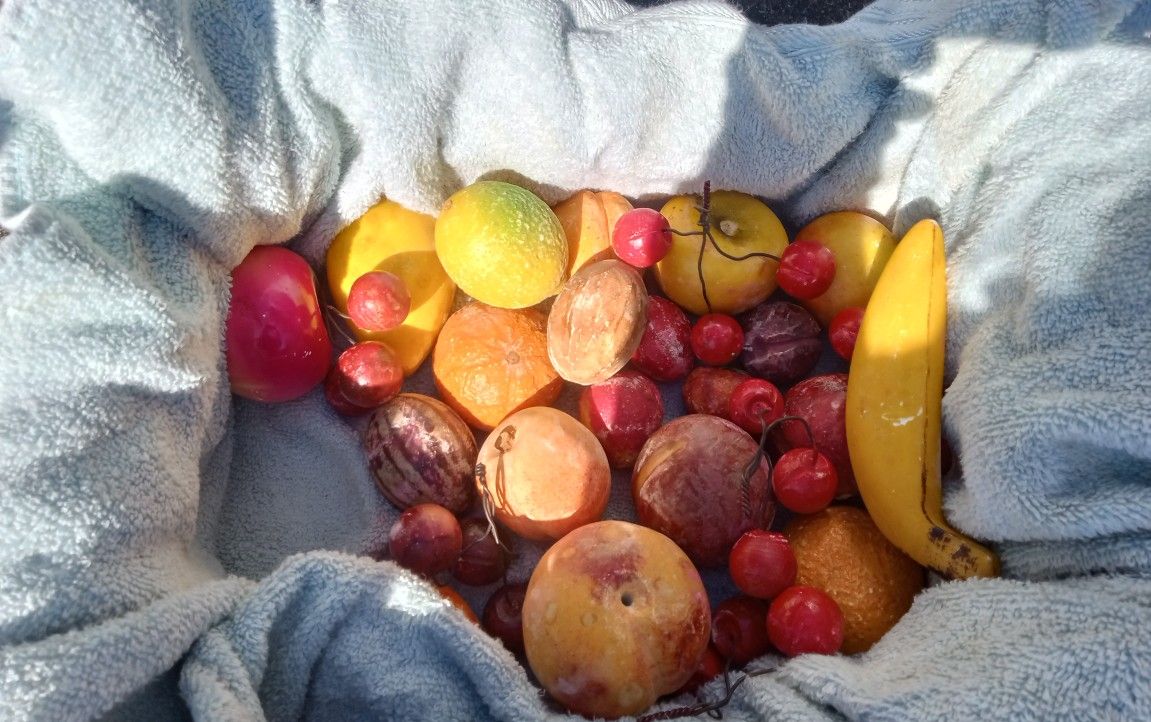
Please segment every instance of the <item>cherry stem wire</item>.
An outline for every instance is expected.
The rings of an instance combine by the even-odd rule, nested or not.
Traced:
[[[335,328],[345,340],[351,345],[355,345],[356,341],[348,332],[343,322],[350,322],[350,317],[340,311],[334,305],[328,304],[323,307],[330,318],[333,317],[340,320],[332,320],[330,326]]]
[[[705,306],[710,314],[712,310],[703,269],[703,264],[706,247],[710,243],[715,252],[726,259],[739,262],[755,258],[766,258],[780,262],[781,258],[773,254],[762,252],[751,252],[740,256],[736,256],[723,250],[715,239],[711,229],[710,181],[704,181],[701,205],[695,208],[700,214],[699,226],[701,231],[681,231],[670,229],[671,233],[681,236],[701,236],[700,246],[696,264],[698,277],[701,285],[701,291]]]
[[[817,452],[814,436],[809,423],[806,419],[800,416],[783,416],[768,424],[762,424],[766,411],[760,411],[759,416],[762,428],[758,445],[755,453],[743,471],[741,478],[741,510],[747,518],[752,516],[750,496],[750,481],[756,470],[761,460],[768,460],[768,478],[770,482],[774,469],[770,459],[766,452],[766,444],[768,435],[776,428],[789,421],[797,421],[803,425],[808,435],[812,451]],[[761,511],[766,510],[767,496],[765,495]]]
[[[714,719],[723,719],[721,709],[729,704],[736,690],[750,678],[764,675],[774,672],[776,668],[766,668],[757,670],[745,671],[733,680],[730,671],[730,663],[724,667],[723,675],[724,683],[724,695],[715,701],[701,701],[697,704],[678,707],[658,712],[647,714],[637,718],[637,722],[655,722],[705,714]]]
[[[756,451],[751,460],[745,467],[741,476],[741,510],[746,517],[752,518],[752,513],[750,495],[750,480],[755,473],[761,461],[767,460],[768,470],[768,479],[770,483],[773,468],[770,458],[766,452],[767,437],[774,424],[763,424],[766,410],[761,410],[759,416],[761,427],[761,432]],[[766,504],[767,494],[764,494],[764,507]]]
[[[482,463],[477,463],[474,471],[481,493],[482,509],[488,524],[489,530],[498,546],[509,554],[511,549],[500,539],[495,518],[495,505],[492,493],[487,484],[486,466]],[[494,444],[499,456],[496,471],[496,483],[498,488],[504,473],[504,454],[510,450],[512,441],[515,437],[515,427],[509,425],[501,431]]]

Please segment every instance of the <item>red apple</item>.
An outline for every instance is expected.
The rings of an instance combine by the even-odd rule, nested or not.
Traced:
[[[314,275],[306,260],[289,249],[277,246],[256,246],[232,272],[232,293],[225,331],[225,351],[231,389],[237,395],[258,401],[271,402],[287,401],[304,395],[323,381],[331,363],[332,348],[317,295]]]

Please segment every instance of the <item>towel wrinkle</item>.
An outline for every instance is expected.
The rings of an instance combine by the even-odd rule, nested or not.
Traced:
[[[691,0],[638,11],[613,0],[487,0],[320,4],[303,0],[145,3],[111,0],[65,13],[51,0],[3,0],[0,22],[0,217],[10,232],[0,246],[0,606],[0,719],[138,719],[170,711],[197,719],[378,719],[577,720],[559,711],[502,645],[467,621],[426,582],[388,562],[372,562],[398,512],[377,492],[360,445],[363,422],[337,417],[317,390],[293,402],[271,406],[230,397],[222,347],[231,269],[257,243],[289,243],[319,268],[332,236],[383,197],[432,214],[452,191],[479,178],[511,178],[556,201],[581,188],[612,189],[644,203],[699,189],[704,179],[766,198],[791,231],[828,210],[861,209],[903,231],[923,216],[941,219],[947,244],[949,320],[944,428],[962,469],[944,487],[947,518],[1001,552],[1004,578],[932,585],[876,647],[863,655],[758,659],[777,671],[746,682],[723,713],[727,719],[1151,719],[1151,381],[1151,271],[1142,249],[1150,235],[1151,2],[1144,0],[879,0],[838,26],[754,26],[726,3]],[[633,518],[626,472],[614,476],[610,516]],[[523,581],[546,545],[523,542],[510,575]],[[735,592],[723,569],[703,571],[713,605]],[[411,391],[434,392],[426,367],[408,381]],[[665,385],[668,413],[683,411],[679,389]],[[492,586],[462,590],[478,611]]]

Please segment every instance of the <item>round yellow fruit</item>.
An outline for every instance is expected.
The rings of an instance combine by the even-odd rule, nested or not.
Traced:
[[[826,328],[837,313],[848,307],[865,307],[883,269],[895,248],[896,240],[890,231],[880,222],[863,213],[851,211],[841,211],[825,214],[813,220],[796,234],[795,241],[807,240],[821,243],[832,251],[836,265],[835,276],[829,288],[818,297],[801,302],[818,320]]]
[[[513,309],[533,306],[558,292],[566,277],[568,262],[568,243],[562,225],[550,207],[540,198],[522,187],[499,181],[479,181],[457,192],[446,201],[435,224],[435,249],[446,272],[463,291],[475,299],[492,306]]]
[[[699,315],[710,312],[734,314],[752,308],[768,298],[777,288],[775,276],[778,262],[769,258],[754,257],[738,261],[723,257],[710,243],[704,248],[702,268],[710,310],[705,300],[698,267],[702,236],[673,235],[672,249],[654,268],[657,280],[668,297],[690,312]],[[711,231],[717,245],[730,256],[741,257],[751,253],[767,253],[779,258],[788,243],[786,231],[777,216],[762,201],[748,194],[732,191],[711,192]],[[682,195],[671,198],[661,210],[673,230],[685,232],[700,231],[700,197]]]
[[[391,272],[403,281],[411,296],[411,310],[401,326],[386,332],[369,332],[349,324],[350,329],[359,341],[377,340],[388,344],[397,355],[406,376],[414,373],[430,352],[440,330],[450,313],[455,295],[455,285],[444,271],[435,253],[433,218],[408,209],[394,202],[385,200],[374,206],[335,237],[326,253],[326,273],[333,304],[346,316],[348,294],[354,281],[365,273],[377,270]]]

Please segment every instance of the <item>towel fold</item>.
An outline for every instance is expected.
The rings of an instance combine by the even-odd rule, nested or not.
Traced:
[[[963,468],[945,489],[948,518],[1001,550],[1006,579],[935,585],[879,644],[863,656],[759,660],[776,670],[743,683],[724,712],[727,719],[1141,719],[1151,714],[1151,419],[1151,268],[1144,251],[1151,238],[1151,3],[1114,0],[880,0],[841,25],[756,27],[723,3],[684,0],[640,11],[613,0],[494,0],[327,3],[287,0],[60,3],[7,0],[0,7],[0,222],[12,232],[0,241],[0,718],[19,719],[151,718],[179,713],[202,719],[393,719],[512,720],[565,718],[504,649],[453,611],[425,581],[364,556],[397,514],[373,489],[353,425],[331,413],[319,393],[275,407],[231,398],[221,350],[230,269],[256,244],[288,242],[318,264],[332,235],[383,196],[430,213],[458,187],[485,176],[517,180],[553,202],[580,188],[612,188],[642,202],[699,189],[703,181],[764,196],[792,230],[824,211],[855,208],[884,217],[899,233],[928,214],[942,220],[948,247],[949,319],[945,429]]]

